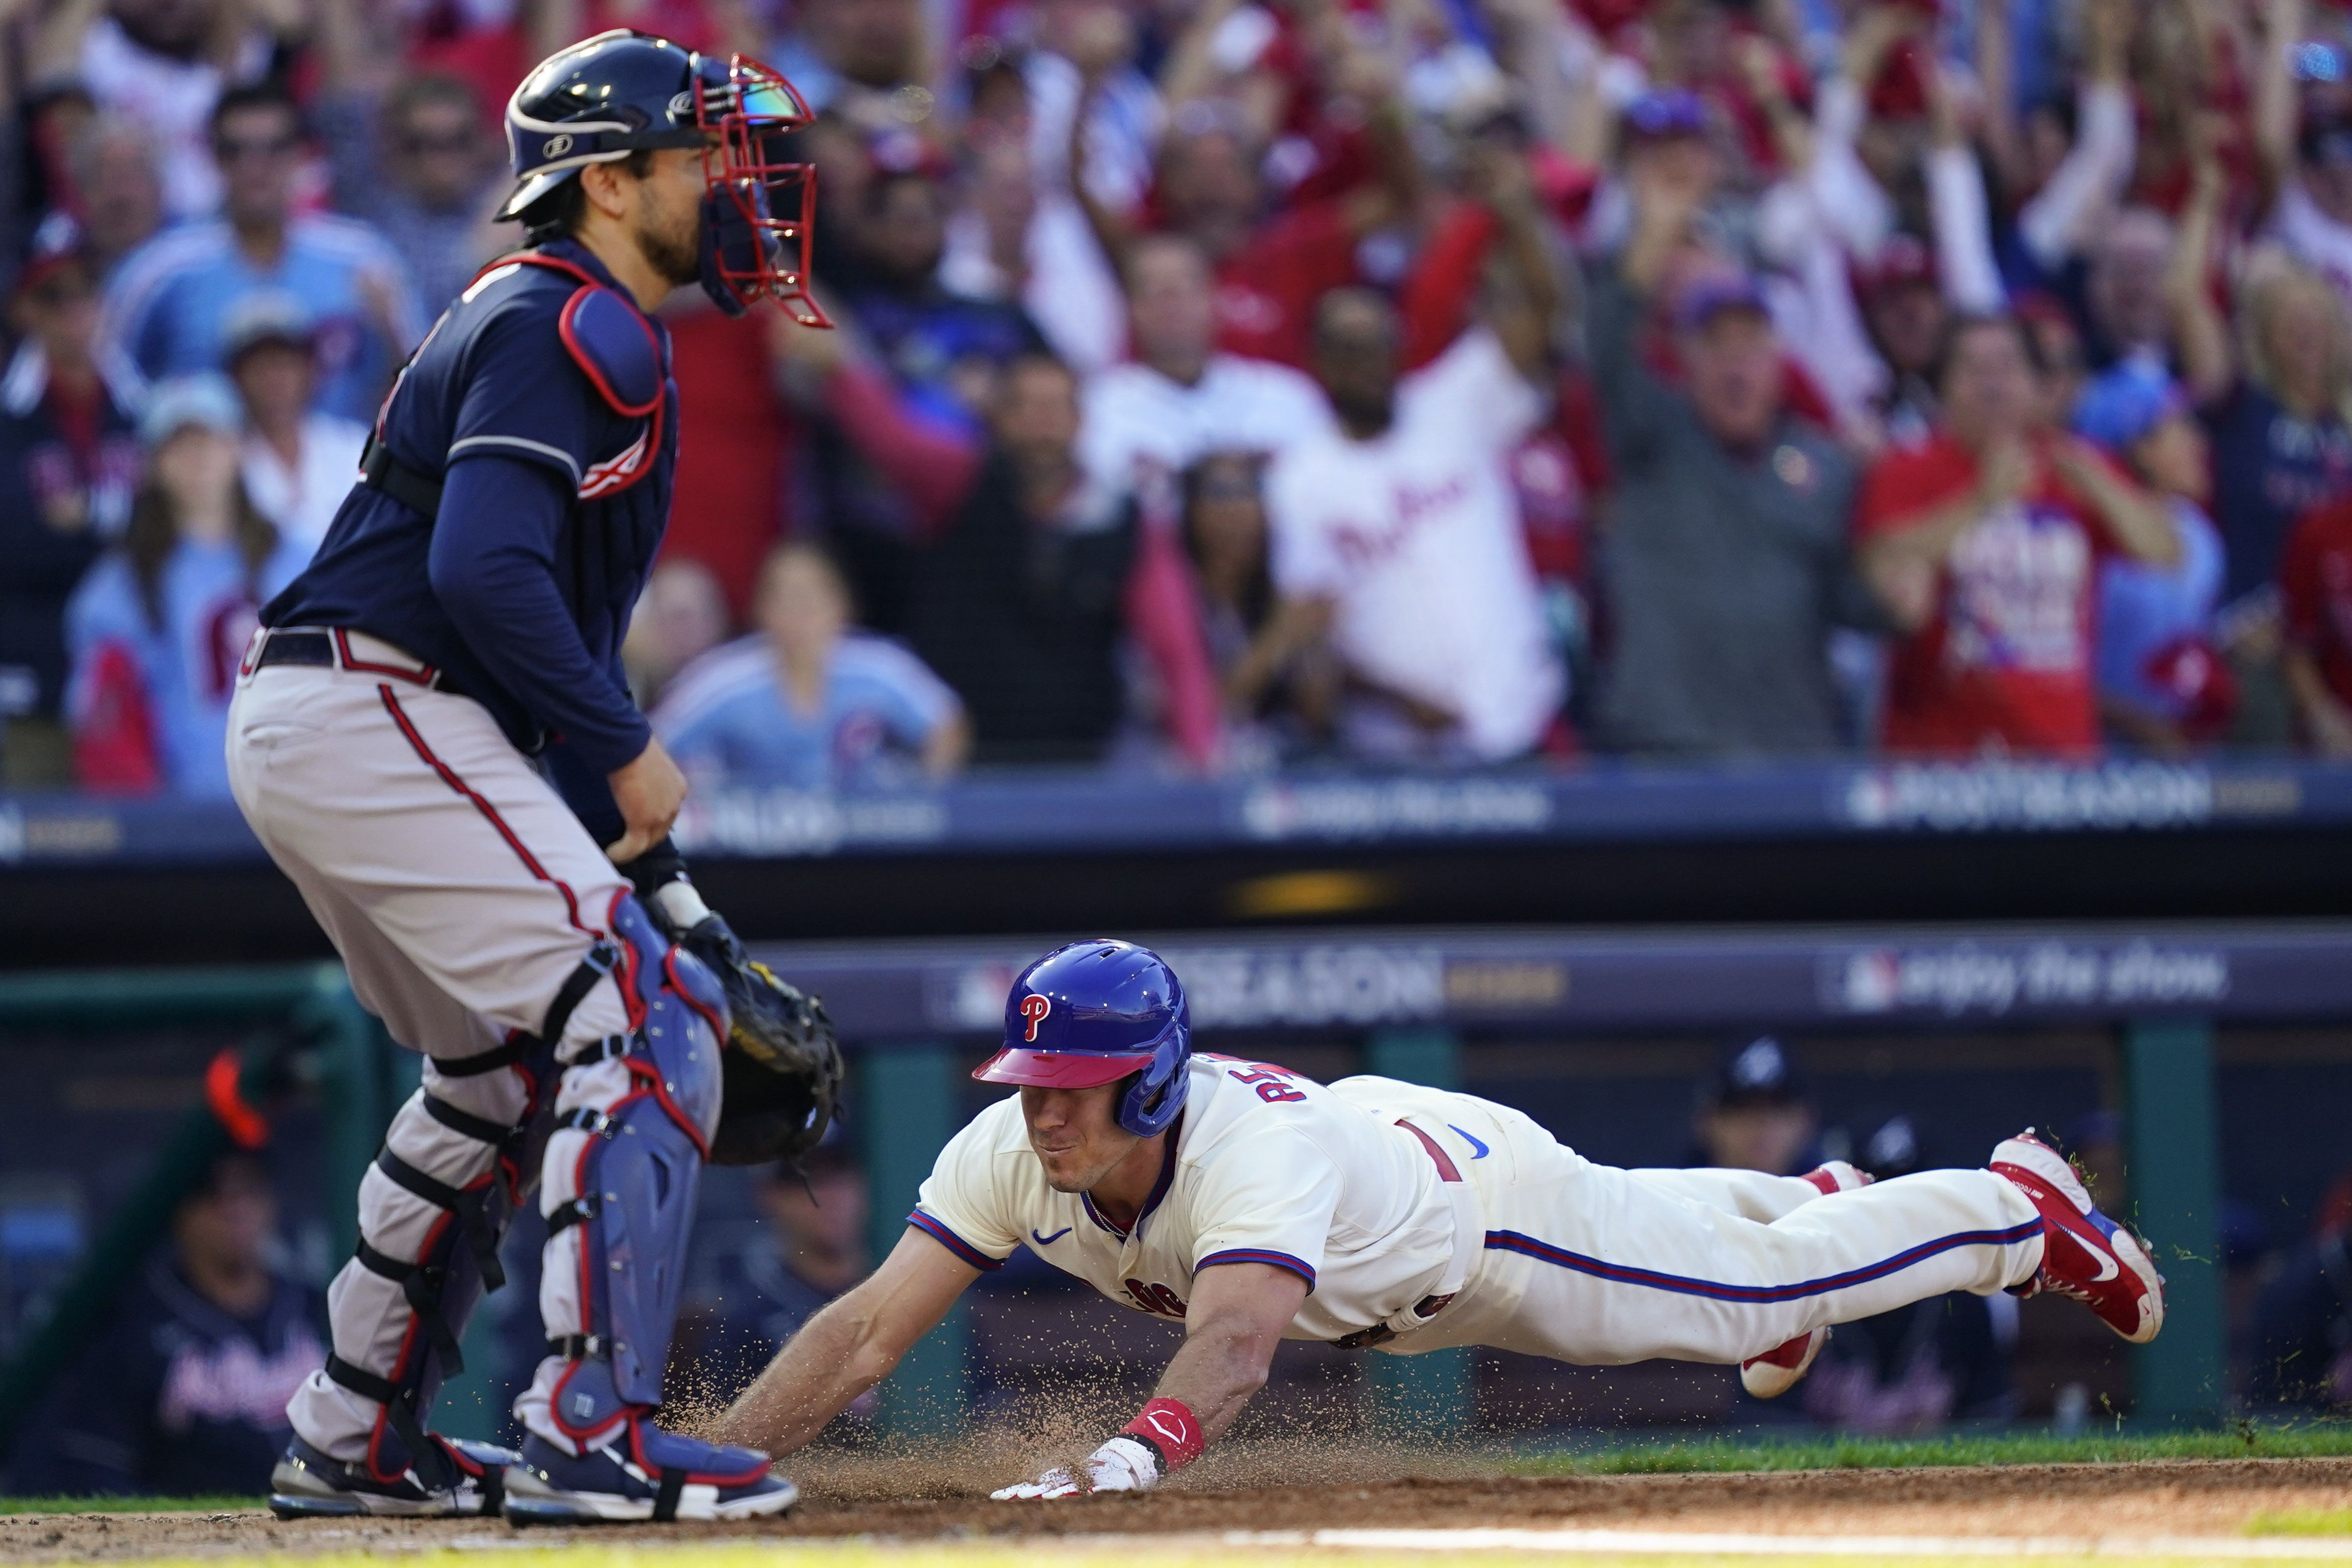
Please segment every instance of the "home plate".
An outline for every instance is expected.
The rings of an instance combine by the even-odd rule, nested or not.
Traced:
[[[2352,1561],[2352,1539],[2191,1537],[1845,1535],[1807,1535],[1586,1529],[1465,1528],[1461,1529],[1327,1529],[1309,1531],[1228,1531],[1220,1540],[1229,1546],[1301,1546],[1424,1551],[1521,1550],[1577,1554],[1796,1557],[1841,1556],[1880,1559],[2018,1557],[2178,1559],[2206,1561]]]

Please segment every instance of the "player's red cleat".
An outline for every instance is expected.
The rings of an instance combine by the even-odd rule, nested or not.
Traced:
[[[1777,1397],[1801,1380],[1829,1338],[1832,1331],[1826,1326],[1793,1338],[1764,1354],[1744,1361],[1740,1366],[1740,1379],[1747,1393],[1763,1400]]]
[[[2043,1222],[2044,1252],[2035,1279],[2013,1292],[2024,1296],[2048,1289],[2083,1302],[2126,1341],[2141,1344],[2156,1338],[2164,1319],[2163,1283],[2144,1241],[2098,1211],[2069,1163],[2029,1130],[1997,1147],[1989,1168],[2018,1187],[2040,1212]]]

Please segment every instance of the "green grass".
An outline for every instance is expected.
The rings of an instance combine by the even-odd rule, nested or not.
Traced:
[[[2256,1535],[2332,1536],[2352,1535],[2352,1509],[2333,1510],[2300,1510],[2259,1515],[2248,1528],[2248,1533]]]
[[[2272,1426],[2243,1425],[2224,1430],[2147,1433],[2107,1433],[2064,1436],[2043,1432],[1969,1435],[1912,1440],[1825,1436],[1775,1439],[1725,1437],[1647,1442],[1519,1457],[1506,1462],[1508,1472],[1522,1475],[1606,1475],[1849,1468],[1884,1468],[2189,1459],[2267,1458],[2352,1456],[2352,1421]]]
[[[257,1511],[264,1502],[259,1496],[152,1497],[145,1496],[63,1497],[0,1497],[0,1515],[50,1514],[178,1512],[224,1513]]]

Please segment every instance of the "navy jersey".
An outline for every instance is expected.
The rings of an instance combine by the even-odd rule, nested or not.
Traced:
[[[518,747],[533,755],[549,749],[549,774],[603,843],[620,836],[620,820],[603,779],[642,752],[651,732],[628,694],[619,658],[630,613],[659,548],[670,503],[677,439],[677,400],[667,330],[641,311],[587,248],[563,239],[491,266],[445,312],[395,384],[378,417],[377,440],[399,466],[446,484],[436,516],[428,517],[365,482],[348,496],[310,567],[263,610],[264,625],[352,627],[395,644],[442,670],[444,687],[483,702]]]
[[[259,1311],[241,1319],[200,1295],[170,1259],[158,1259],[124,1299],[78,1359],[62,1371],[18,1446],[11,1481],[16,1490],[38,1495],[151,1494],[186,1496],[260,1492],[289,1434],[286,1403],[324,1358],[324,1303],[317,1290],[278,1279]]]

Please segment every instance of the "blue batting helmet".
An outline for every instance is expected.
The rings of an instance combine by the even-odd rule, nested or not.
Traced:
[[[1130,942],[1106,939],[1070,943],[1033,963],[1015,981],[1007,998],[1003,1047],[971,1075],[981,1081],[1066,1089],[1091,1088],[1139,1075],[1118,1107],[1118,1125],[1139,1137],[1155,1135],[1171,1124],[1186,1100],[1191,1051],[1189,1009],[1178,977],[1156,953]]]

